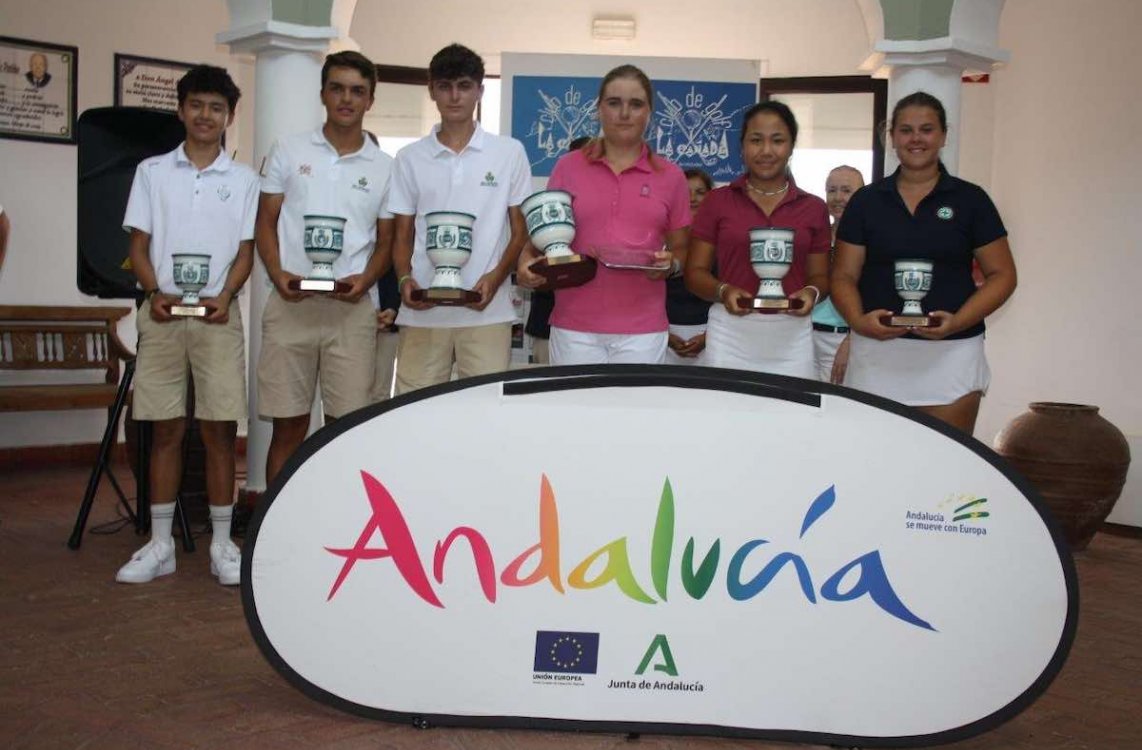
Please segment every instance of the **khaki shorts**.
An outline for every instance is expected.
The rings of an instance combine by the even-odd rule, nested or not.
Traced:
[[[325,416],[340,417],[367,405],[374,377],[376,337],[376,315],[368,295],[353,304],[317,295],[294,302],[285,301],[275,292],[270,292],[262,318],[263,334],[258,372],[258,414],[273,418],[296,417],[310,413],[319,373]]]
[[[195,390],[195,417],[201,420],[216,421],[237,421],[247,418],[244,333],[238,301],[231,301],[227,324],[208,324],[199,319],[183,319],[160,323],[153,320],[146,305],[138,311],[136,323],[139,335],[133,401],[133,416],[137,420],[158,421],[185,417],[188,368],[193,378]]]
[[[447,328],[401,326],[399,333],[400,338],[397,358],[396,391],[397,395],[421,388],[450,381],[454,362],[458,377],[462,378],[505,371],[510,365],[511,322],[480,326]]]

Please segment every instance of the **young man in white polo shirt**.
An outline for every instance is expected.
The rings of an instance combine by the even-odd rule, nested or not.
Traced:
[[[220,146],[226,128],[232,121],[240,93],[225,69],[199,64],[178,81],[178,117],[185,124],[186,140],[172,152],[142,161],[137,168],[123,224],[130,233],[129,259],[147,300],[137,314],[138,343],[133,402],[134,418],[154,422],[150,464],[152,538],[117,573],[118,582],[144,583],[175,571],[176,563],[171,529],[181,473],[188,363],[195,387],[195,408],[206,453],[206,482],[213,532],[210,554],[211,571],[223,585],[239,584],[240,552],[230,538],[235,469],[234,448],[237,421],[247,417],[243,326],[236,295],[248,277],[253,263],[254,221],[258,196],[258,177],[249,167],[232,162]],[[176,252],[210,255],[207,285],[199,293],[208,314],[203,318],[174,318],[170,309],[182,299],[173,277],[173,256]]]
[[[449,380],[454,363],[460,378],[506,370],[510,360],[511,325],[515,317],[506,281],[527,238],[526,221],[519,206],[531,191],[530,166],[522,143],[486,132],[472,118],[483,91],[483,60],[470,49],[455,43],[436,53],[429,66],[429,92],[442,118],[430,134],[401,150],[397,156],[389,205],[397,223],[392,257],[403,302],[396,321],[400,327],[395,390],[398,394]],[[434,272],[425,250],[425,214],[435,211],[456,211],[475,215],[471,257],[462,270],[462,287],[478,292],[481,299],[467,306],[443,307],[413,300],[412,292],[430,285]]]
[[[274,285],[263,314],[263,339],[258,371],[258,412],[273,419],[273,432],[267,458],[267,480],[272,480],[306,436],[319,372],[325,416],[333,420],[368,404],[375,366],[376,330],[375,284],[391,263],[392,219],[384,210],[392,162],[362,130],[363,117],[374,101],[376,67],[360,53],[348,51],[329,55],[323,65],[321,96],[328,117],[321,129],[284,139],[273,146],[264,175],[257,224],[257,250]],[[346,218],[342,251],[333,264],[334,275],[351,286],[347,292],[325,295],[295,291],[289,283],[309,274],[312,265],[303,251],[304,217],[308,213]]]

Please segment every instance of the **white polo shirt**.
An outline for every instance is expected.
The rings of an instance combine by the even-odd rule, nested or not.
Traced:
[[[303,277],[309,275],[312,265],[304,251],[304,215],[309,214],[339,216],[347,219],[343,240],[343,251],[332,266],[336,279],[363,272],[373,251],[376,240],[376,223],[379,218],[392,218],[385,208],[393,160],[366,136],[362,148],[356,152],[341,156],[319,128],[314,131],[295,135],[278,141],[271,150],[262,180],[262,193],[285,195],[277,226],[281,267],[285,270]],[[369,292],[376,304],[375,289]]]
[[[220,293],[237,254],[240,242],[253,239],[259,187],[258,176],[249,166],[233,162],[223,150],[211,165],[200,171],[187,157],[183,144],[163,155],[145,159],[137,166],[123,223],[124,230],[137,229],[150,235],[149,257],[162,293],[181,294],[173,279],[173,253],[201,253],[211,255],[208,283],[199,294],[204,297],[214,297]]]
[[[467,146],[458,155],[437,139],[439,123],[429,135],[403,148],[397,155],[388,206],[391,214],[416,215],[412,275],[421,288],[429,288],[435,270],[425,251],[425,214],[435,211],[459,211],[476,216],[473,232],[473,253],[461,272],[463,288],[471,289],[480,278],[498,264],[510,239],[510,223],[507,213],[508,206],[519,206],[532,191],[530,167],[523,144],[514,139],[485,132],[478,124]],[[482,312],[467,308],[438,306],[428,310],[400,309],[397,320],[398,325],[447,328],[485,325],[513,321],[515,316],[507,283],[500,287],[491,303]]]

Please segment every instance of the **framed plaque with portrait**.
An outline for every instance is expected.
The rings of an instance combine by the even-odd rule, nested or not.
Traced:
[[[194,64],[189,63],[117,53],[114,56],[115,75],[114,106],[129,106],[173,112],[177,110],[177,82]]]
[[[75,144],[76,140],[77,82],[78,47],[0,36],[0,137],[47,142]]]

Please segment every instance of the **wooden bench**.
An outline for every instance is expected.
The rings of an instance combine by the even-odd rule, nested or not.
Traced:
[[[135,358],[134,354],[119,340],[115,324],[132,311],[130,307],[38,306],[16,306],[0,305],[0,370],[29,371],[61,371],[100,370],[104,372],[103,382],[69,383],[0,384],[0,412],[111,408],[115,402],[121,374],[121,362]]]

